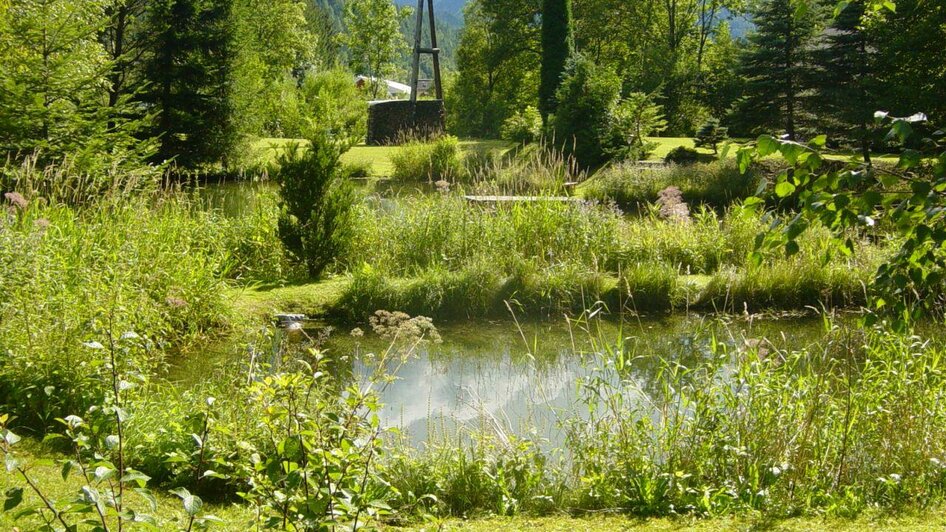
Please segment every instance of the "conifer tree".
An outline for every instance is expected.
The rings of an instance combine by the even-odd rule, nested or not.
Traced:
[[[841,10],[825,33],[822,42],[814,49],[812,56],[815,67],[810,81],[816,92],[814,106],[818,113],[821,129],[832,136],[856,145],[860,148],[865,162],[870,162],[871,127],[874,112],[878,109],[875,65],[877,50],[870,34],[861,24],[865,9],[864,0],[854,0]]]
[[[544,123],[548,121],[548,116],[555,111],[556,103],[556,92],[561,83],[562,75],[565,70],[567,60],[573,48],[572,23],[572,12],[570,0],[543,0],[541,41],[542,45],[541,67],[539,97],[539,107]]]
[[[753,19],[757,30],[749,36],[749,47],[741,59],[740,71],[746,82],[744,93],[734,112],[733,122],[743,133],[780,130],[790,139],[795,139],[804,120],[805,114],[805,71],[808,66],[808,48],[814,32],[815,11],[796,10],[796,3],[791,0],[769,0],[758,4]]]
[[[149,5],[148,30],[152,36],[152,46],[144,70],[147,87],[141,98],[157,115],[152,133],[160,136],[160,143],[156,157],[158,161],[174,161],[177,166],[189,169],[224,160],[234,143],[234,131],[228,90],[232,63],[231,0],[156,0]]]

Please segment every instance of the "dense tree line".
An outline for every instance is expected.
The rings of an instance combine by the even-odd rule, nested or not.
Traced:
[[[880,108],[902,116],[922,111],[941,124],[946,118],[946,105],[940,95],[946,93],[946,56],[940,48],[946,33],[946,6],[917,0],[898,1],[896,11],[864,12],[865,0],[848,1],[836,14],[834,1],[758,0],[750,3],[739,0],[573,0],[574,47],[572,52],[619,76],[622,96],[634,93],[656,94],[666,116],[668,135],[691,135],[710,118],[719,119],[736,137],[768,132],[800,139],[817,132],[829,132],[833,140],[862,150],[881,141],[872,129],[872,112]],[[504,121],[531,106],[544,109],[549,102],[548,79],[543,78],[543,10],[562,3],[537,0],[472,0],[466,7],[466,24],[457,54],[458,73],[450,104],[453,124],[460,134],[496,137]],[[749,18],[753,27],[745,37],[733,37],[729,23],[732,16]],[[561,25],[557,15],[551,26]]]
[[[10,0],[0,3],[0,157],[15,160],[37,156],[41,165],[66,161],[81,172],[100,173],[117,166],[159,165],[185,170],[200,169],[225,170],[239,165],[244,139],[267,136],[305,137],[314,125],[330,131],[344,128],[348,134],[359,129],[350,109],[363,97],[353,93],[352,75],[343,68],[362,69],[361,57],[346,52],[372,46],[363,35],[347,40],[343,4],[330,0]],[[397,20],[383,34],[367,32],[370,38],[400,39]],[[393,7],[391,0],[350,0],[351,7],[375,3]],[[399,58],[386,52],[374,65],[396,62]]]

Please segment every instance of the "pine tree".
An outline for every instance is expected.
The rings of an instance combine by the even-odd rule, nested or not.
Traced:
[[[232,58],[230,18],[232,0],[156,0],[149,5],[148,24],[152,47],[143,72],[147,87],[141,99],[157,113],[153,133],[160,136],[160,143],[156,157],[159,161],[172,161],[180,167],[189,169],[224,161],[234,142],[234,131],[228,91]]]
[[[813,62],[816,66],[811,81],[817,95],[813,102],[821,123],[820,128],[833,137],[856,145],[861,149],[865,162],[870,162],[871,128],[873,112],[878,110],[876,94],[877,85],[875,67],[877,50],[871,36],[861,24],[865,9],[864,0],[854,0],[839,13],[825,33],[823,40],[812,53]]]
[[[111,25],[107,0],[13,0],[7,8],[5,24],[0,33],[0,158],[38,155],[40,164],[61,163],[66,159],[73,170],[99,178],[118,166],[137,166],[151,145],[147,142],[137,142],[135,136],[140,131],[141,121],[129,108],[127,98],[110,99],[111,74],[116,63],[99,40]]]
[[[556,92],[561,83],[562,75],[565,70],[566,62],[573,48],[572,23],[572,12],[570,0],[543,0],[542,17],[542,32],[541,36],[542,50],[539,96],[539,108],[544,121],[547,122],[548,116],[555,111],[556,103]]]
[[[771,0],[758,3],[753,19],[757,31],[749,36],[749,48],[741,59],[740,71],[746,82],[743,96],[737,104],[732,118],[734,124],[744,133],[759,131],[783,130],[789,139],[795,139],[804,120],[805,114],[805,71],[808,66],[808,48],[814,32],[815,11],[798,11],[793,0]]]

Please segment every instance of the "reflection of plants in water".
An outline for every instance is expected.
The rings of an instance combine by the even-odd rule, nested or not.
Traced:
[[[442,339],[437,329],[430,318],[423,316],[412,317],[403,312],[395,311],[378,310],[368,319],[373,330],[379,337],[393,341],[442,343]]]
[[[564,420],[579,508],[619,508],[636,515],[665,515],[671,513],[715,514],[740,509],[792,512],[821,508],[845,515],[854,514],[871,504],[899,506],[910,500],[923,501],[946,486],[946,475],[941,463],[946,437],[946,410],[942,398],[946,383],[941,367],[941,351],[915,340],[879,331],[854,334],[843,328],[833,328],[821,345],[791,352],[771,347],[763,354],[761,341],[729,345],[713,338],[711,355],[685,364],[678,360],[659,360],[650,385],[635,377],[632,355],[618,345],[604,344],[591,357],[593,372],[580,380],[581,400],[587,413]]]

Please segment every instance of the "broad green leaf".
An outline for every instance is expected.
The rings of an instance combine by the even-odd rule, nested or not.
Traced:
[[[918,166],[921,161],[921,154],[917,150],[907,149],[901,155],[897,166],[902,169],[909,169]]]
[[[779,141],[772,137],[767,135],[760,135],[757,140],[757,150],[760,157],[764,157],[776,153],[779,149]]]
[[[776,185],[775,190],[776,195],[783,198],[789,196],[795,192],[796,188],[793,184],[787,181],[782,181]]]
[[[21,504],[23,499],[23,489],[19,487],[13,487],[15,488],[10,488],[5,491],[5,498],[2,511],[7,512],[15,508]]]

